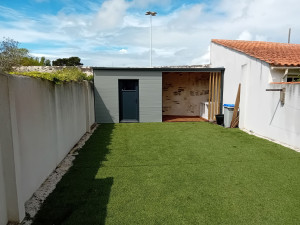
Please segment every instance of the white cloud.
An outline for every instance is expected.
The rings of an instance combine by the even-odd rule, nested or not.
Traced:
[[[44,57],[48,59],[53,60],[57,59],[57,55],[55,54],[56,55],[52,54],[48,54],[38,53],[32,52],[30,55],[34,57]]]
[[[209,47],[208,45],[207,50],[202,56],[198,57],[197,57],[193,59],[192,60],[190,64],[193,65],[197,65],[210,64],[210,45]]]
[[[128,50],[124,49],[123,49],[119,50],[120,55],[121,54],[125,54],[128,53]]]
[[[11,9],[0,6],[0,16],[6,20],[0,20],[0,33],[4,36],[10,37],[22,43],[55,43],[52,48],[43,48],[31,51],[35,54],[63,57],[76,55],[82,58],[85,65],[112,66],[149,66],[149,17],[144,15],[145,9],[155,5],[172,8],[172,0],[135,0],[131,1],[119,0],[106,0],[101,3],[87,3],[94,9],[86,13],[77,13],[73,9],[62,10],[55,15],[44,15],[34,18],[25,15],[15,9]],[[300,29],[298,25],[300,18],[296,0],[215,0],[207,3],[184,5],[167,14],[158,11],[157,17],[153,17],[153,66],[168,65],[200,64],[209,62],[209,52],[207,48],[212,38],[273,41],[286,42],[288,33],[288,27],[292,28],[291,42],[295,43],[300,35]]]
[[[0,33],[5,35],[7,37],[13,38],[19,42],[24,43],[32,43],[42,41],[52,41],[57,42],[55,41],[63,42],[67,42],[71,40],[68,36],[62,34],[56,33],[47,32],[37,31],[33,29],[23,29],[3,28],[0,27]]]
[[[195,26],[199,26],[199,25],[202,21],[201,22],[201,18],[203,14],[203,5],[201,4],[198,4],[194,5],[187,5],[189,6],[183,5],[183,7],[178,10],[174,12],[173,18],[175,18],[173,20],[169,21],[169,26],[173,27],[176,29],[185,29],[189,27]]]
[[[243,31],[238,37],[237,40],[249,40],[249,41],[253,39],[253,37],[251,33],[248,31],[247,30]]]
[[[108,0],[103,3],[97,14],[96,19],[94,22],[94,26],[101,30],[111,30],[122,25],[123,24],[123,20],[126,13],[126,11],[129,6],[129,4],[124,0]]]
[[[171,0],[133,0],[131,3],[131,7],[143,8],[144,10],[147,6],[148,7],[152,5],[159,4],[161,6],[165,7],[169,5],[171,5]]]
[[[1,17],[3,17],[9,19],[15,20],[19,19],[23,17],[22,14],[15,10],[10,8],[6,7],[0,5],[0,13]]]
[[[255,41],[267,41],[267,37],[263,35],[255,35]]]

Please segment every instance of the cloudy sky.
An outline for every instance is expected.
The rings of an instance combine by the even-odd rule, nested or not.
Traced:
[[[209,63],[209,50],[210,40],[215,38],[222,39],[259,40],[277,42],[287,42],[288,28],[292,27],[291,43],[300,43],[299,37],[300,33],[300,3],[296,0],[190,0],[183,1],[174,0],[40,0],[0,0],[0,33],[2,37],[9,37],[19,42],[21,47],[28,48],[33,56],[45,56],[51,60],[64,57],[79,56],[84,64],[88,66],[116,66],[125,67],[130,66],[145,67],[149,66],[150,24],[150,17],[144,14],[148,10],[158,12],[157,16],[153,17],[153,66],[176,65],[192,65]]]

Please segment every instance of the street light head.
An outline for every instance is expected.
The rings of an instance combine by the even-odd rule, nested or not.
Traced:
[[[147,15],[156,16],[157,12],[154,12],[148,11],[144,14]]]

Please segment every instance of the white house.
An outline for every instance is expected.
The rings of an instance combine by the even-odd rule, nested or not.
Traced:
[[[252,41],[224,40],[213,39],[211,42],[211,61],[212,67],[225,67],[224,78],[223,103],[229,104],[235,103],[239,82],[241,84],[240,115],[239,122],[239,128],[246,130],[251,131],[257,134],[291,146],[300,149],[300,81],[299,77],[300,71],[300,44],[289,44],[268,42]]]

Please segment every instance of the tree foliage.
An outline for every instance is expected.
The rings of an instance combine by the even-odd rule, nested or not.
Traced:
[[[40,60],[38,57],[33,57],[29,55],[29,50],[25,48],[19,48],[19,42],[16,41],[10,38],[3,38],[3,40],[0,44],[0,70],[2,70],[6,72],[12,71],[13,67],[18,66],[51,66],[51,62],[50,60],[43,57],[42,56]]]
[[[39,58],[35,57],[37,58],[31,57],[23,57],[21,61],[20,65],[25,66],[41,66],[44,65],[40,63]]]
[[[51,66],[51,62],[50,60],[45,58],[46,57],[41,57],[40,59],[37,57],[33,57],[29,56],[27,57],[23,57],[21,61],[20,65],[25,66]]]
[[[48,59],[46,59],[44,63],[45,66],[51,66],[51,61]]]
[[[70,57],[68,58],[60,58],[56,60],[52,61],[52,65],[55,66],[75,66],[84,65],[81,63],[81,59],[78,57]]]
[[[18,48],[19,43],[18,42],[13,40],[14,39],[7,38],[3,38],[3,40],[0,44],[0,69],[4,71],[11,71],[14,66],[16,66],[20,65],[22,58],[27,57],[28,57],[29,52],[27,49],[23,48]]]

